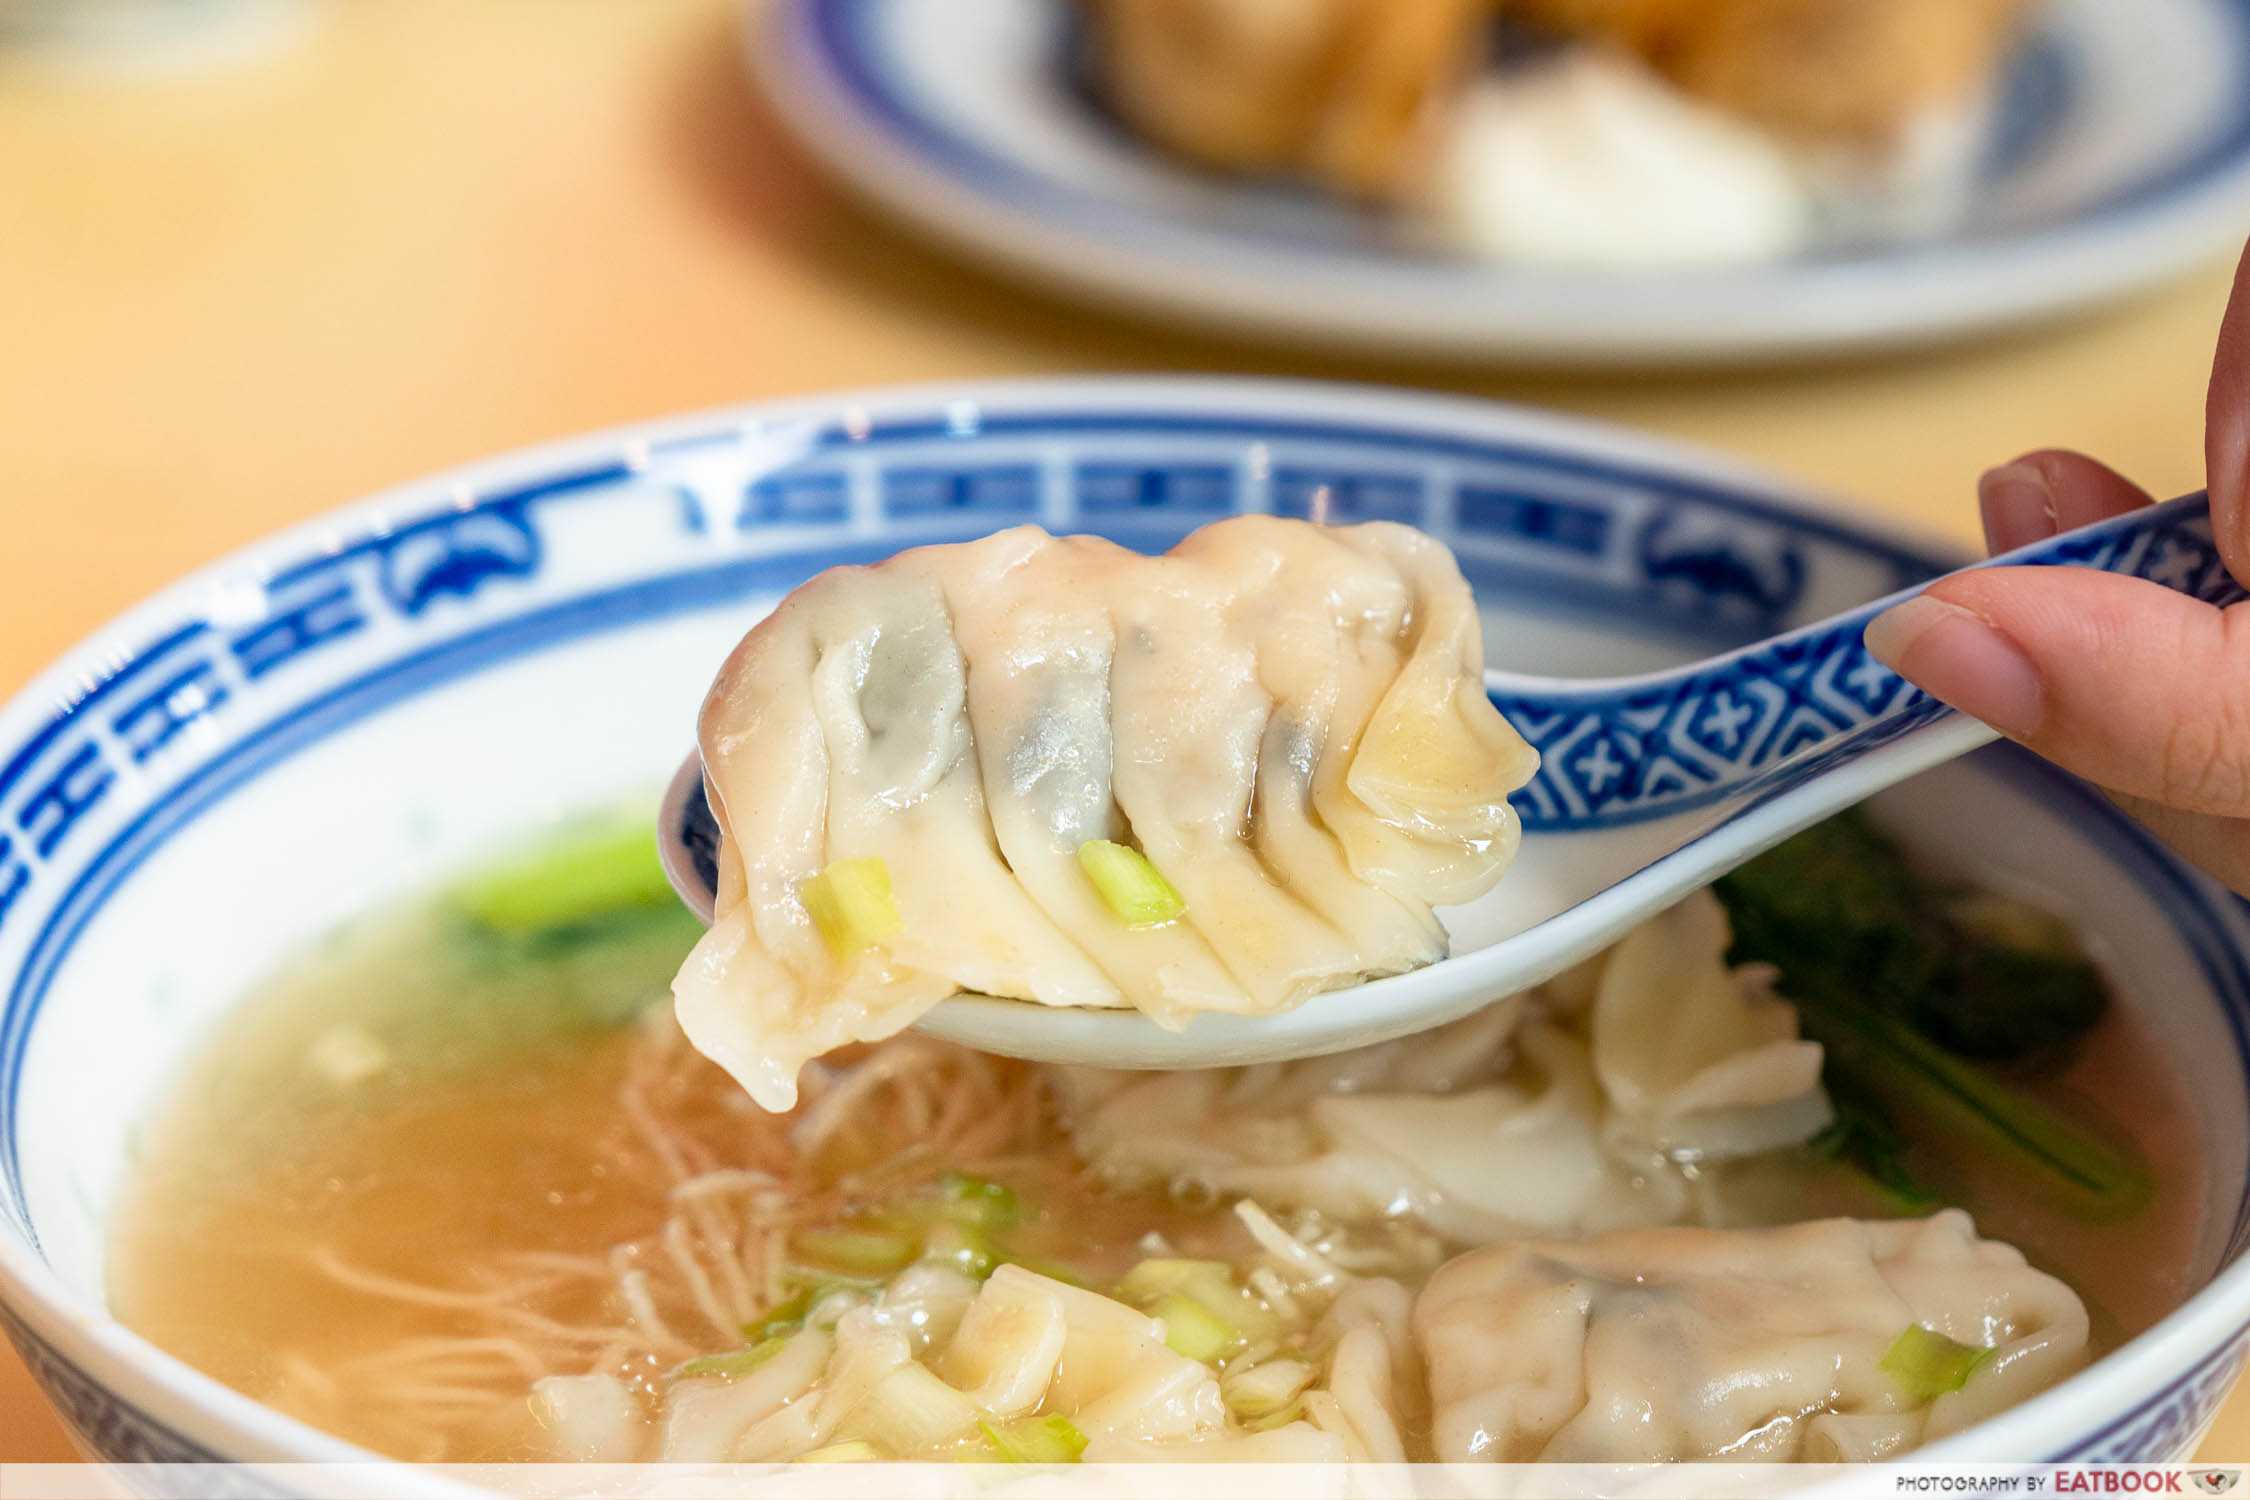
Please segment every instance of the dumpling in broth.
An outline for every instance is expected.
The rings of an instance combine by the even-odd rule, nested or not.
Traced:
[[[1822,1047],[1800,1037],[1795,1009],[1771,994],[1771,970],[1725,963],[1731,939],[1725,911],[1709,891],[1697,891],[1570,975],[1427,1033],[1323,1057],[1243,1068],[1157,1074],[1063,1067],[1052,1070],[1072,1143],[1097,1172],[1116,1184],[1240,1195],[1350,1223],[1407,1217],[1457,1244],[1668,1223],[1726,1211],[1721,1181],[1685,1170],[1803,1144],[1834,1118],[1821,1082]]]
[[[1979,1239],[1967,1214],[1949,1209],[1923,1221],[1815,1221],[1777,1229],[1727,1230],[1676,1228],[1624,1231],[1585,1240],[1523,1240],[1470,1252],[1429,1280],[1414,1309],[1414,1329],[1427,1357],[1436,1456],[1442,1461],[1642,1462],[1711,1459],[1878,1458],[1958,1429],[2050,1387],[2085,1362],[2089,1315],[2077,1295],[2005,1244]],[[1886,1360],[1911,1326],[1981,1351],[1957,1388],[1933,1396],[1903,1385]]]
[[[1027,527],[816,576],[752,630],[718,674],[699,723],[707,793],[723,835],[715,920],[674,983],[682,1028],[768,1109],[789,1108],[802,1062],[838,1046],[894,1034],[944,997],[964,990],[1052,1005],[1138,1008],[1171,1027],[1199,1012],[1271,1013],[1325,990],[1434,962],[1447,948],[1431,909],[1488,891],[1513,854],[1519,829],[1507,799],[1536,769],[1536,756],[1485,697],[1479,623],[1465,580],[1442,545],[1401,525],[1332,528],[1268,517],[1239,517],[1204,528],[1162,558]],[[1079,862],[1089,844],[1126,847],[1181,898],[1172,919],[1146,924],[1120,912]],[[807,905],[808,887],[842,862],[877,886],[878,931],[824,932]]]

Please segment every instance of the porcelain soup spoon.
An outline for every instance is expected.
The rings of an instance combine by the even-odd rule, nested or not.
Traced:
[[[1797,831],[1920,772],[1991,742],[1996,733],[1920,693],[1873,658],[1863,644],[1866,623],[1914,589],[1722,656],[1634,678],[1572,680],[1496,671],[1487,674],[1491,699],[1543,756],[1538,776],[1515,797],[1526,830],[1519,856],[1495,890],[1471,904],[1440,910],[1452,955],[1424,969],[1316,996],[1294,1010],[1262,1018],[1205,1014],[1175,1033],[1133,1010],[1066,1009],[965,994],[943,1003],[917,1023],[920,1031],[987,1051],[1038,1060],[1133,1068],[1176,1068],[1243,1064],[1331,1053],[1435,1027],[1549,978],[1610,944],[1634,926]],[[2220,606],[2245,598],[2211,541],[2207,499],[2199,494],[2063,535],[1983,564],[2080,566],[2143,578]],[[674,888],[706,922],[712,916],[717,830],[704,796],[699,756],[688,757],[660,809],[659,841]]]

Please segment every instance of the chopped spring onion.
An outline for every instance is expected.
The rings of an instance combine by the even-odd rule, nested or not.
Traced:
[[[802,1464],[878,1462],[883,1460],[884,1454],[873,1444],[863,1439],[830,1444],[804,1453],[791,1461]]]
[[[521,936],[569,928],[634,908],[669,905],[675,900],[659,862],[653,825],[643,813],[627,819],[597,823],[565,831],[528,856],[466,883],[455,893],[455,903],[478,923],[498,933]]]
[[[880,857],[863,857],[833,861],[817,875],[802,881],[799,888],[800,900],[833,954],[846,959],[865,949],[878,946],[895,936],[902,924],[887,866]]]
[[[765,1338],[745,1349],[691,1359],[675,1368],[671,1373],[673,1380],[706,1377],[738,1377],[752,1372],[779,1354],[788,1341],[788,1334]]]
[[[743,1333],[746,1339],[753,1343],[800,1328],[815,1299],[815,1289],[807,1285],[767,1310],[760,1318],[743,1326]]]
[[[1905,1328],[1880,1361],[1880,1367],[1917,1401],[1928,1401],[1963,1388],[1970,1376],[1995,1353],[1994,1349],[1962,1344],[1920,1324],[1912,1324]]]
[[[1229,1352],[1243,1344],[1279,1333],[1280,1321],[1262,1301],[1236,1283],[1231,1269],[1225,1262],[1176,1258],[1151,1258],[1133,1267],[1115,1289],[1119,1300],[1162,1317],[1161,1304],[1175,1296],[1192,1301],[1227,1330],[1231,1340]]]
[[[859,1277],[882,1278],[903,1268],[917,1259],[921,1248],[914,1237],[877,1228],[798,1229],[789,1237],[792,1251],[815,1265]]]
[[[1076,854],[1081,867],[1114,915],[1131,928],[1157,927],[1181,917],[1187,907],[1182,896],[1141,852],[1110,840],[1092,840],[1080,845]]]
[[[987,1445],[997,1462],[1055,1464],[1079,1462],[1089,1439],[1067,1417],[1052,1415],[997,1424],[984,1421],[978,1423]]]
[[[1014,1191],[999,1183],[958,1172],[948,1172],[939,1180],[947,1217],[991,1230],[1005,1229],[1020,1221],[1023,1215],[1021,1203]]]
[[[832,1274],[806,1275],[804,1268],[798,1267],[790,1277],[791,1283],[803,1286],[810,1298],[802,1326],[820,1329],[832,1328],[850,1310],[865,1303],[869,1296],[883,1286],[888,1277],[850,1277]]]
[[[945,1221],[933,1226],[924,1241],[923,1259],[948,1264],[974,1279],[985,1280],[1000,1261],[999,1253],[986,1236],[975,1226]]]
[[[978,1424],[978,1409],[961,1393],[923,1365],[911,1361],[894,1368],[852,1412],[845,1425],[849,1437],[879,1436],[886,1446],[903,1456],[912,1456],[942,1446],[969,1433]]]
[[[1301,1397],[1291,1401],[1280,1409],[1261,1417],[1242,1419],[1245,1429],[1252,1432],[1264,1432],[1286,1426],[1303,1418],[1305,1414],[1305,1402]]]
[[[1229,1411],[1246,1420],[1268,1418],[1298,1404],[1298,1399],[1314,1380],[1316,1372],[1313,1366],[1301,1360],[1277,1358],[1243,1369],[1230,1369],[1221,1379],[1222,1398]]]
[[[1222,1286],[1232,1290],[1232,1268],[1224,1261],[1160,1257],[1143,1260],[1131,1268],[1117,1285],[1116,1293],[1119,1299],[1137,1307],[1145,1307],[1168,1293],[1200,1286]]]
[[[1244,1339],[1240,1332],[1195,1298],[1185,1293],[1168,1293],[1149,1310],[1165,1326],[1165,1342],[1174,1352],[1206,1364],[1215,1363],[1243,1345]]]

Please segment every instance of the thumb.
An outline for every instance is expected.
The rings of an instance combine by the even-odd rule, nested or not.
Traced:
[[[2085,569],[2033,567],[1982,570],[1945,579],[1870,623],[1865,637],[1872,653],[1925,691],[2091,781],[2116,791],[2183,810],[2230,816],[2250,815],[2250,613],[2216,608],[2145,581]]]

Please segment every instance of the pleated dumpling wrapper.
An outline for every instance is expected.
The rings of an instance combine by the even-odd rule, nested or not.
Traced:
[[[750,632],[718,673],[699,720],[706,789],[722,834],[715,921],[674,982],[678,1016],[688,1036],[771,1111],[793,1106],[800,1066],[832,1048],[895,1034],[948,995],[968,991],[1056,1006],[1136,1007],[1170,1028],[1200,1012],[1275,1013],[1322,992],[1443,958],[1447,940],[1431,909],[1486,893],[1514,853],[1520,829],[1507,798],[1535,772],[1538,758],[1486,698],[1479,622],[1467,583],[1443,545],[1403,525],[1334,526],[1241,516],[1199,530],[1161,558],[1028,527],[817,575]]]

